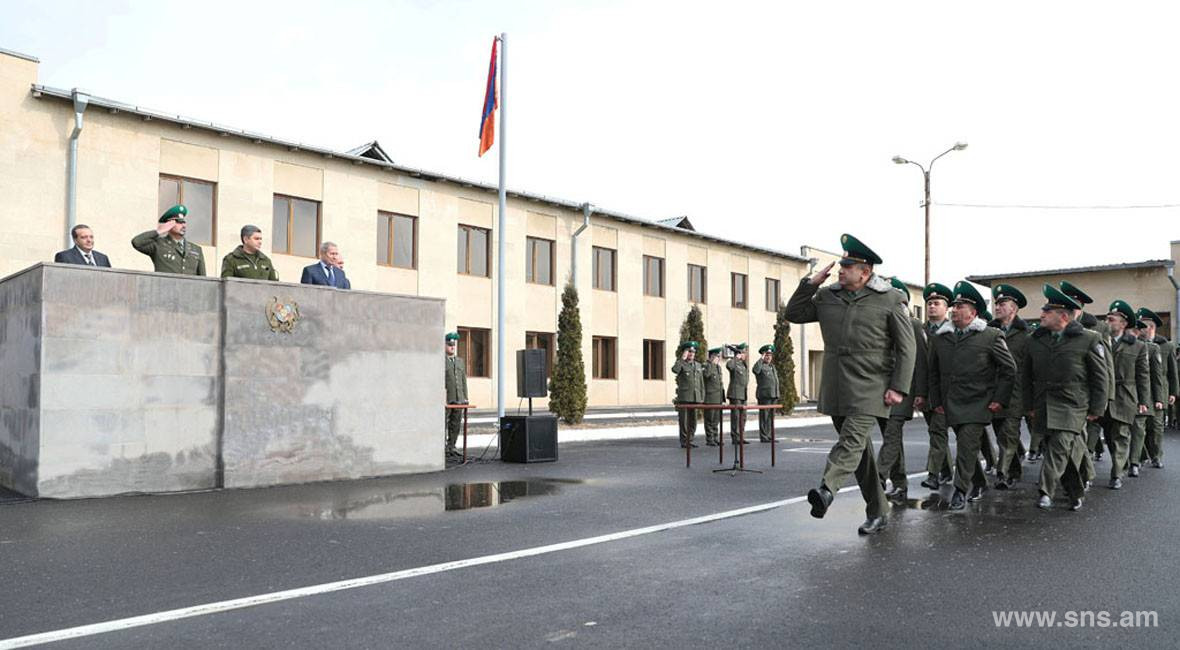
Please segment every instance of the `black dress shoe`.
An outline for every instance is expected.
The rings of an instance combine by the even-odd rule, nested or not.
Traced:
[[[982,499],[986,487],[980,486],[974,486],[971,491],[967,498],[968,502],[976,502]]]
[[[886,494],[887,498],[897,501],[904,502],[908,497],[908,489],[905,487],[892,489],[889,493]]]
[[[1007,478],[1003,481],[1008,489],[1014,489],[1016,482],[1016,478]]]
[[[862,535],[869,535],[877,533],[886,528],[887,524],[885,516],[868,518],[858,529],[858,533]]]
[[[1138,477],[1140,474],[1139,465],[1135,464],[1131,464],[1128,473],[1129,477]]]
[[[994,489],[999,490],[1006,490],[1010,487],[1008,483],[1008,479],[1002,478],[996,481],[994,485]]]
[[[956,489],[950,502],[949,509],[954,511],[963,510],[966,506],[965,494],[961,491]]]
[[[1039,509],[1047,510],[1051,509],[1052,505],[1052,500],[1048,495],[1042,494],[1039,499],[1036,505]]]
[[[1163,468],[1163,464],[1162,459],[1152,459],[1152,466],[1155,468]]]
[[[920,483],[921,486],[928,488],[932,490],[939,490],[939,482],[937,476],[933,474],[929,474],[927,478]]]
[[[709,441],[706,441],[706,445],[710,447],[716,446],[719,444],[716,442],[711,440],[707,440]]]
[[[1083,499],[1080,497],[1071,500],[1070,508],[1069,506],[1070,511],[1078,511],[1082,509]]]
[[[693,448],[697,448],[700,446],[695,443],[690,442],[689,445],[689,446]]]
[[[809,491],[807,497],[808,501],[811,506],[811,516],[818,518],[823,518],[833,500],[833,494],[826,488],[822,486],[818,488],[814,488]]]
[[[945,475],[940,478],[940,484],[945,485],[951,484],[953,481],[953,475]]]
[[[1093,460],[1097,462],[1101,461],[1103,456],[1102,451],[1101,453],[1100,451],[1095,453]]]
[[[1123,484],[1121,478],[1115,477],[1110,480],[1109,484],[1109,488],[1113,490],[1117,490],[1122,488]]]
[[[906,488],[903,486],[894,485],[885,492],[885,496],[891,498],[895,496],[900,492],[902,493],[906,492]]]

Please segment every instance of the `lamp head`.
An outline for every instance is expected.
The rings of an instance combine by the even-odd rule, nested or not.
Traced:
[[[905,164],[909,162],[909,161],[905,159],[898,155],[896,155],[891,160],[896,164]]]
[[[959,151],[963,150],[967,148],[968,144],[964,142],[958,142],[953,146],[953,150]]]

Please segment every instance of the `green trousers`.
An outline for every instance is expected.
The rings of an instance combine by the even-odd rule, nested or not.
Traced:
[[[1140,465],[1145,446],[1147,427],[1147,421],[1150,419],[1151,415],[1137,415],[1134,422],[1131,426],[1130,440],[1128,458],[1128,462],[1133,465]]]
[[[1019,480],[1022,476],[1024,450],[1020,435],[1020,417],[1004,417],[995,419],[992,425],[996,433],[998,445],[998,463],[996,467],[998,477]]]
[[[734,409],[730,411],[731,429],[731,442],[736,443],[739,439],[739,434],[744,435],[746,425],[747,411],[743,409]],[[741,399],[735,399],[731,398],[728,402],[732,405],[745,405],[747,400]]]
[[[1162,460],[1163,456],[1163,440],[1165,411],[1160,410],[1149,416],[1146,423],[1145,452],[1148,458],[1155,460]]]
[[[1068,498],[1081,498],[1084,494],[1084,483],[1079,472],[1082,457],[1087,457],[1084,434],[1077,432],[1058,430],[1049,430],[1044,434],[1045,450],[1042,462],[1039,486],[1040,492],[1053,497],[1059,484]]]
[[[697,428],[697,409],[677,409],[678,413],[679,435],[680,443],[682,447],[692,442]]]
[[[1088,451],[1095,452],[1101,448],[1101,442],[1104,432],[1108,429],[1104,423],[1105,419],[1093,422],[1087,422],[1086,429],[1086,445]]]
[[[1044,433],[1036,428],[1032,418],[1025,416],[1026,424],[1030,432],[1030,442],[1029,451],[1036,453],[1042,453],[1043,451],[1042,447],[1044,442]]]
[[[461,428],[463,416],[463,409],[446,409],[446,450],[451,451],[456,450],[456,444]]]
[[[719,443],[720,438],[720,427],[722,416],[722,410],[718,409],[708,409],[704,411],[704,425],[707,442]]]
[[[822,484],[835,496],[850,474],[854,474],[862,495],[866,503],[866,514],[870,519],[887,515],[888,505],[877,469],[871,434],[876,418],[869,415],[852,415],[843,417],[832,417],[833,422],[838,432],[838,439],[829,454],[823,475]]]
[[[1129,456],[1130,440],[1130,424],[1111,419],[1109,416],[1102,419],[1102,426],[1111,462],[1111,470],[1110,475],[1111,479],[1122,477],[1126,474]],[[1088,446],[1088,450],[1093,448]]]
[[[956,490],[965,493],[970,492],[973,487],[986,487],[986,480],[983,467],[980,461],[980,447],[986,439],[985,434],[986,425],[982,423],[965,423],[954,427],[956,442],[956,458],[954,484]]]
[[[770,442],[774,435],[773,424],[773,409],[758,409],[759,425],[759,437],[762,442]],[[765,398],[757,400],[759,405],[766,405],[778,403],[778,400],[774,399]]]
[[[987,463],[987,467],[996,467],[997,455],[994,446],[991,441],[992,435],[988,432],[986,424],[981,432],[980,445],[980,452],[982,453],[984,461]]]
[[[952,469],[948,433],[945,414],[940,414],[931,410],[924,412],[930,441],[927,463],[927,473],[941,477],[951,477]]]
[[[905,464],[903,440],[903,428],[906,420],[901,416],[886,418],[877,418],[878,425],[881,431],[883,440],[877,462],[880,480],[883,484],[887,479],[892,481],[893,488],[907,489],[907,480]]]

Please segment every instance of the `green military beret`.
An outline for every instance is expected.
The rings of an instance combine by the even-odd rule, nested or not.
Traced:
[[[1042,311],[1048,311],[1054,309],[1079,310],[1082,308],[1080,304],[1057,288],[1045,283],[1043,287],[1043,294],[1047,301],[1045,305],[1042,307]]]
[[[182,204],[178,204],[173,206],[161,215],[158,221],[160,223],[165,223],[171,220],[185,221],[185,217],[188,212],[187,208]]]
[[[1108,312],[1108,314],[1119,314],[1129,323],[1134,323],[1136,319],[1136,314],[1132,307],[1126,302],[1120,299],[1115,299],[1110,305]]]
[[[773,354],[775,350],[773,345],[769,344],[762,346],[759,350],[760,355],[769,352]]]
[[[923,291],[923,297],[925,301],[937,298],[941,298],[949,303],[953,297],[953,293],[951,289],[945,285],[938,283],[929,283]]]
[[[1145,307],[1141,307],[1137,312],[1137,317],[1145,322],[1149,320],[1155,324],[1157,328],[1162,327],[1163,323],[1162,319],[1153,311]]]
[[[457,332],[450,332],[445,335],[445,340],[449,342],[450,341],[456,341],[460,338]]]
[[[722,349],[720,348],[712,348],[708,350],[708,355],[711,356],[716,355],[721,353]]]
[[[1067,281],[1061,281],[1060,286],[1061,292],[1073,299],[1077,304],[1082,305],[1090,304],[1094,302],[1092,298],[1078,287]],[[1078,309],[1082,309],[1079,305]]]
[[[1006,284],[998,284],[992,288],[992,295],[993,303],[1003,300],[1010,300],[1015,301],[1019,309],[1027,306],[1027,300],[1023,293],[1013,286]]]
[[[952,301],[954,303],[965,303],[973,305],[978,313],[982,314],[987,311],[987,305],[986,301],[976,288],[970,283],[966,281],[959,281],[955,286]]]
[[[882,259],[868,247],[855,237],[849,234],[843,234],[841,237],[841,243],[843,250],[843,256],[838,263],[845,266],[853,264],[860,263],[874,265],[882,263]]]

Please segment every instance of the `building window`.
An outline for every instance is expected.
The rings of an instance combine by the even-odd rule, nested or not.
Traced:
[[[377,261],[379,265],[411,269],[417,269],[417,218],[410,216],[378,211]]]
[[[209,182],[180,177],[161,175],[159,179],[158,214],[162,214],[176,204],[184,204],[189,212],[186,217],[187,225],[186,238],[194,243],[215,246],[216,220],[216,184]]]
[[[643,378],[646,380],[663,380],[665,377],[664,372],[664,355],[665,343],[661,340],[643,340],[644,351],[643,366]]]
[[[605,337],[593,336],[593,361],[592,366],[594,379],[617,379],[616,346],[617,339],[613,337]]]
[[[919,320],[923,320],[923,307],[919,305],[915,305],[912,307],[914,319],[915,318]]]
[[[490,277],[490,230],[464,225],[458,225],[458,272],[462,274],[486,277]]]
[[[707,269],[703,266],[688,264],[688,301],[694,303],[703,304],[707,304]]]
[[[554,254],[555,241],[529,237],[526,240],[526,282],[547,285],[554,285]]]
[[[273,200],[273,217],[272,252],[278,254],[287,254],[304,257],[316,258],[319,254],[318,250],[320,243],[321,223],[319,202],[276,194]]]
[[[781,305],[780,282],[778,279],[766,278],[766,310],[772,312],[777,312]]]
[[[743,309],[748,309],[747,298],[747,277],[745,274],[731,273],[731,283],[732,307]]]
[[[664,296],[664,259],[650,256],[644,256],[644,283],[643,287],[644,295],[663,298]]]
[[[526,332],[526,349],[540,349],[545,351],[548,375],[552,375],[555,362],[555,352],[556,350],[554,333],[535,332]]]
[[[616,291],[616,251],[612,249],[593,247],[593,288],[608,291]]]
[[[490,377],[490,348],[489,344],[490,334],[489,329],[459,327],[457,331],[459,338],[457,348],[457,355],[465,361],[467,377]]]

